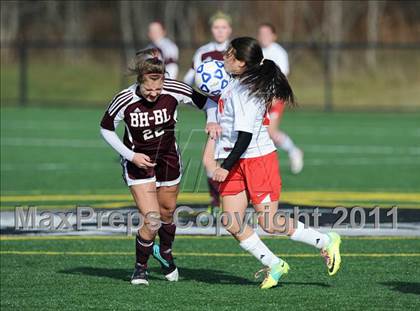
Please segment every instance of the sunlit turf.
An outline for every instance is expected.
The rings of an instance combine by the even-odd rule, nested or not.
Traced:
[[[134,260],[134,239],[121,237],[109,238],[27,238],[16,239],[1,240],[1,306],[3,310],[30,309],[59,309],[72,310],[81,309],[166,310],[228,310],[245,309],[249,310],[286,309],[325,309],[342,310],[367,309],[386,309],[415,310],[419,308],[420,278],[417,269],[420,263],[419,238],[410,239],[398,238],[394,239],[356,238],[344,239],[342,245],[343,261],[342,268],[336,276],[329,277],[323,262],[315,249],[286,239],[266,238],[264,242],[290,264],[291,270],[278,287],[263,292],[252,275],[261,267],[257,261],[244,253],[231,237],[179,237],[174,248],[177,263],[180,269],[180,281],[174,284],[165,281],[156,262],[150,260],[150,287],[131,286],[129,282]]]

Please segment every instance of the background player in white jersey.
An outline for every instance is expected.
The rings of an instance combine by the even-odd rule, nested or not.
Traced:
[[[178,74],[178,63],[179,51],[177,45],[172,41],[166,37],[166,31],[162,23],[156,21],[149,24],[148,31],[148,37],[152,43],[147,48],[152,48],[154,47],[159,49],[163,57],[166,66],[166,70],[168,77],[172,79],[176,79]]]
[[[303,153],[301,149],[296,146],[291,138],[284,132],[278,129],[284,109],[284,103],[281,101],[276,101],[272,106],[270,110],[270,122],[269,131],[270,135],[277,147],[281,148],[288,153],[290,164],[290,166],[292,173],[297,174],[301,172],[303,168]],[[264,58],[274,61],[280,68],[284,75],[287,76],[290,70],[288,56],[286,50],[276,42],[277,39],[275,27],[269,23],[264,23],[259,26],[258,33],[258,40],[263,52]]]
[[[195,69],[204,61],[210,59],[219,60],[223,61],[223,54],[227,48],[229,43],[229,39],[232,32],[232,26],[231,28],[232,21],[230,16],[221,12],[218,12],[210,18],[209,23],[211,28],[211,32],[214,40],[200,47],[194,54],[193,59],[192,66],[184,77],[184,82],[192,86],[194,82]],[[209,177],[209,173],[207,171],[207,180],[209,192],[211,199],[208,211],[209,213],[218,214],[220,210],[220,197],[218,189],[219,185],[216,181]]]
[[[172,244],[175,237],[176,225],[172,222],[182,173],[182,164],[174,133],[177,120],[177,107],[179,103],[191,104],[201,109],[213,107],[214,117],[208,116],[208,122],[215,119],[216,103],[194,90],[185,83],[170,79],[165,77],[165,65],[158,50],[154,48],[141,51],[137,53],[131,71],[137,75],[137,82],[116,95],[108,107],[101,122],[101,133],[105,140],[122,156],[123,177],[144,220],[143,226],[139,229],[136,239],[136,261],[131,283],[148,285],[148,276],[147,263],[151,253],[159,261],[166,278],[171,281],[178,281],[178,271],[172,256]],[[115,131],[121,120],[125,123],[124,138],[122,142]],[[160,245],[154,245],[155,235],[160,237]],[[220,127],[213,122],[213,130]],[[211,131],[211,123],[206,127]]]
[[[197,50],[194,54],[192,62],[192,67],[188,71],[184,77],[184,82],[190,85],[193,85],[194,81],[195,70],[203,61],[208,59],[223,60],[223,53],[226,49],[229,43],[229,39],[231,35],[232,31],[231,25],[232,21],[230,16],[221,12],[218,12],[212,16],[209,21],[211,29],[213,40],[197,49]]]
[[[218,103],[217,119],[222,129],[221,137],[214,142],[211,135],[207,143],[204,158],[204,163],[215,179],[220,182],[220,193],[222,197],[224,214],[224,226],[240,242],[240,246],[254,256],[265,266],[266,277],[260,286],[264,289],[275,286],[282,275],[288,273],[289,267],[287,263],[273,254],[244,220],[246,209],[250,200],[256,211],[260,213],[258,220],[261,227],[267,232],[273,234],[288,234],[292,240],[300,241],[321,249],[321,255],[325,258],[329,274],[333,275],[338,271],[341,260],[339,249],[340,237],[335,233],[323,234],[311,228],[306,228],[303,223],[277,214],[281,184],[276,148],[267,131],[270,119],[266,115],[273,101],[281,99],[287,104],[294,104],[294,94],[285,76],[274,62],[263,58],[262,50],[255,39],[247,37],[232,39],[225,56],[225,67],[234,77],[223,91]],[[215,159],[222,163],[219,168]]]

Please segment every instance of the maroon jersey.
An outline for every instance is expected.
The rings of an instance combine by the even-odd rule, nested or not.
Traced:
[[[206,105],[207,97],[194,90],[185,83],[170,79],[165,79],[163,86],[162,93],[155,102],[150,102],[141,96],[138,83],[132,85],[115,96],[104,115],[100,126],[105,129],[114,131],[118,124],[123,120],[125,124],[125,131],[123,141],[126,146],[137,153],[143,153],[155,160],[160,152],[160,154],[164,153],[173,149],[176,142],[175,137],[175,125],[177,121],[177,107],[179,103],[191,104],[201,109]]]

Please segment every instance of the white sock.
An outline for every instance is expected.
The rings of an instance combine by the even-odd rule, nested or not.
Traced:
[[[283,132],[277,132],[272,138],[276,146],[280,148],[288,153],[292,152],[296,147],[293,141],[292,140],[288,135]]]
[[[255,232],[250,237],[240,242],[240,246],[246,251],[252,254],[256,258],[264,265],[270,267],[278,263],[282,260],[275,255],[271,251],[261,240]]]
[[[327,246],[330,240],[327,234],[324,234],[317,231],[311,228],[304,228],[304,223],[303,223],[299,221],[298,222],[297,228],[295,228],[295,232],[291,235],[291,239],[293,240],[302,242],[313,246],[319,249],[323,248]]]

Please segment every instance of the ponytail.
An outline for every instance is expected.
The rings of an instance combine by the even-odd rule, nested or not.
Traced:
[[[241,81],[250,91],[251,95],[253,95],[264,100],[266,106],[269,108],[274,100],[281,100],[288,105],[295,105],[295,97],[292,89],[286,77],[272,60],[264,59],[263,56],[262,50],[258,43],[254,38],[246,37],[242,37],[232,40],[228,49],[228,53],[232,53],[236,59],[246,62],[246,70],[238,77]]]
[[[250,93],[255,96],[264,100],[267,107],[270,107],[274,99],[281,99],[286,104],[291,106],[295,105],[295,100],[293,91],[286,77],[275,63],[271,60],[265,59],[263,58],[259,64],[247,68],[241,76],[241,82],[250,89]]]

